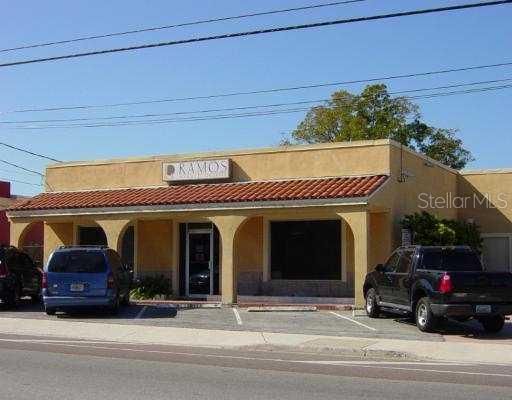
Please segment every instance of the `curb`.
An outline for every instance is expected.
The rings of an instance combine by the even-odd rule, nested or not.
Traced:
[[[193,302],[179,301],[157,300],[130,300],[130,305],[148,306],[165,307],[181,309],[197,309],[206,308],[204,309],[220,308],[222,307],[221,303],[215,302]]]
[[[331,311],[352,311],[356,308],[352,305],[344,304],[281,304],[257,303],[238,303],[231,306],[252,311],[316,311],[320,310]],[[130,300],[130,303],[135,305],[150,306],[160,306],[175,307],[179,309],[210,308],[221,308],[224,306],[219,302],[191,301],[169,300]],[[273,310],[278,308],[290,308],[286,310]],[[263,310],[254,310],[257,308],[261,308]],[[315,310],[311,310],[308,308],[315,308]],[[291,310],[293,308],[296,310]]]
[[[239,349],[262,351],[283,351],[301,353],[307,352],[308,353],[321,354],[325,353],[341,355],[359,356],[363,358],[404,359],[417,361],[418,360],[425,360],[415,355],[414,353],[390,350],[381,350],[346,348],[335,346],[318,346],[300,345],[296,346],[280,345],[275,345],[267,344],[269,345],[247,346],[240,346]],[[223,347],[227,349],[231,347]]]
[[[263,306],[261,307],[248,307],[245,309],[249,312],[315,312],[319,309],[315,306]]]
[[[280,304],[258,303],[242,303],[237,305],[240,308],[246,309],[259,308],[305,308],[315,308],[315,311],[321,310],[330,311],[351,311],[354,309],[354,305],[336,304]]]

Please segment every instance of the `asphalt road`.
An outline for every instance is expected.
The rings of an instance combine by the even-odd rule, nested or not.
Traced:
[[[149,345],[133,345],[52,338],[3,335],[0,339],[0,398],[7,400],[73,399],[153,399],[282,399],[342,398],[347,399],[465,399],[510,399],[512,391],[512,366],[420,362],[385,359],[363,359],[339,354],[268,351],[230,350]]]

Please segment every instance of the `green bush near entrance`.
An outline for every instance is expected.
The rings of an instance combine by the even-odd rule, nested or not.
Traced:
[[[172,296],[172,285],[170,279],[162,275],[158,276],[146,276],[136,280],[134,283],[134,287],[131,291],[131,297],[135,300],[147,300],[159,298],[168,299]]]
[[[438,245],[442,246],[465,245],[469,246],[479,253],[481,253],[482,247],[482,240],[479,227],[474,223],[448,219],[441,219],[434,215],[424,211],[417,213],[407,215],[402,219],[401,224],[402,228],[408,229],[412,232],[413,244],[424,245]]]

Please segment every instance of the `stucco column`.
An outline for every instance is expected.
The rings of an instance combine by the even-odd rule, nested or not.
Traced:
[[[21,222],[11,221],[10,224],[10,243],[11,245],[16,247],[20,247],[23,234],[25,230],[30,224],[30,222]]]
[[[49,256],[57,247],[62,246],[68,246],[73,245],[74,241],[74,224],[71,222],[59,223],[54,223],[46,222],[44,225],[44,263],[46,264]]]
[[[363,307],[364,305],[363,286],[366,275],[369,269],[369,260],[370,262],[369,251],[370,247],[369,242],[369,215],[367,211],[356,211],[352,212],[342,212],[337,214],[350,226],[354,237],[354,287],[355,307]]]
[[[175,297],[179,296],[180,290],[179,268],[180,266],[180,256],[179,252],[180,246],[180,221],[174,220],[172,222],[172,281],[172,292]]]
[[[208,218],[216,225],[220,235],[220,247],[221,245],[220,256],[221,294],[221,302],[226,305],[235,304],[237,301],[237,292],[236,269],[235,261],[236,259],[235,253],[236,251],[235,240],[238,229],[247,218],[244,216],[217,216]]]
[[[94,221],[104,230],[107,239],[107,243],[110,248],[120,252],[121,248],[120,249],[122,237],[121,236],[125,229],[131,221],[130,219],[99,219]]]

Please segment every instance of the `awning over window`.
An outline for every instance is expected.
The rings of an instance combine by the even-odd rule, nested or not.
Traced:
[[[366,198],[384,184],[388,177],[384,175],[374,175],[370,176],[348,177],[243,182],[175,185],[166,187],[103,190],[68,192],[48,192],[40,194],[26,201],[19,203],[8,211],[14,212],[42,210],[79,209],[145,206],[164,206],[261,202],[292,201],[334,199]]]

